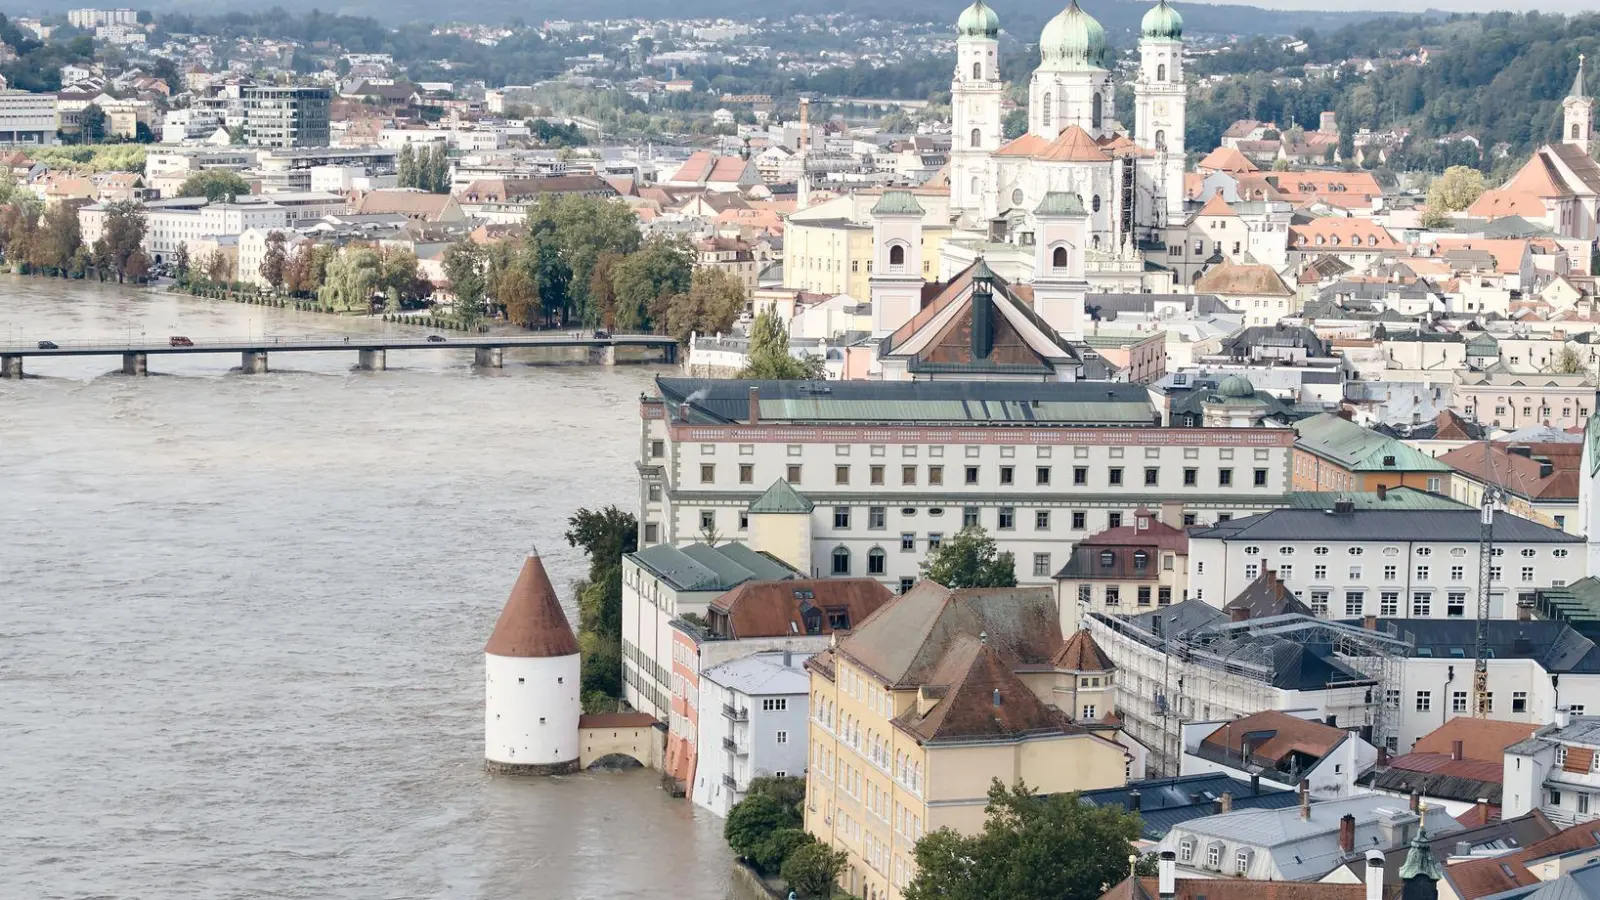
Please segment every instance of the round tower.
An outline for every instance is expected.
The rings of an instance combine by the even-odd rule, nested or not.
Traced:
[[[485,649],[485,754],[487,771],[495,774],[546,775],[571,773],[579,768],[580,664],[579,647],[536,549],[528,554]]]

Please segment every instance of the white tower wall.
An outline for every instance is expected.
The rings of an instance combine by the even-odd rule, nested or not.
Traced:
[[[1182,66],[1182,41],[1148,38],[1140,41],[1141,64],[1135,85],[1136,104],[1134,137],[1138,145],[1156,151],[1166,223],[1182,222],[1183,208],[1183,177],[1185,162],[1186,94]]]
[[[508,657],[485,654],[485,755],[491,771],[528,774],[554,774],[577,770],[580,756],[579,719],[581,712],[580,689],[580,658],[577,654],[555,657]]]
[[[922,216],[920,212],[914,215],[900,214],[880,214],[873,216],[875,259],[869,286],[873,323],[873,335],[879,337],[893,332],[919,311],[924,280],[922,258]]]
[[[997,54],[998,42],[992,38],[964,34],[957,39],[957,65],[952,87],[953,134],[951,160],[951,207],[955,210],[975,213],[979,212],[988,175],[988,157],[1002,145],[1001,103],[1003,90]]]

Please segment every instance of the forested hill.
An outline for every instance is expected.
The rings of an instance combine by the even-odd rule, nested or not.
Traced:
[[[1303,54],[1286,49],[1284,41],[1254,37],[1196,62],[1190,70],[1199,77],[1228,74],[1236,76],[1199,90],[1190,108],[1190,146],[1215,147],[1223,129],[1236,118],[1315,125],[1320,110],[1336,109],[1341,128],[1410,126],[1415,136],[1409,150],[1419,157],[1452,153],[1458,163],[1468,147],[1439,148],[1434,139],[1464,133],[1478,137],[1486,153],[1478,164],[1486,170],[1501,170],[1520,162],[1533,147],[1557,138],[1561,100],[1572,86],[1580,52],[1589,56],[1589,93],[1600,88],[1595,72],[1600,59],[1600,15],[1562,16],[1536,13],[1375,20],[1326,32],[1300,32],[1309,47]],[[1373,60],[1377,69],[1361,76],[1346,69],[1337,77],[1304,78],[1307,67],[1350,60]],[[1497,159],[1486,151],[1503,141],[1510,153]],[[1419,48],[1429,48],[1426,66],[1412,63]],[[1433,159],[1425,167],[1436,168],[1445,160]]]

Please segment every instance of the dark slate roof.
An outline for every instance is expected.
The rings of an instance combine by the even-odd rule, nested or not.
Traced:
[[[1488,647],[1492,657],[1500,659],[1528,659],[1536,661],[1548,672],[1600,673],[1600,650],[1592,640],[1582,635],[1565,623],[1547,620],[1522,621],[1510,620],[1491,620],[1488,624]],[[1473,619],[1427,619],[1379,618],[1377,624],[1379,629],[1400,637],[1413,645],[1410,656],[1472,660],[1475,651],[1477,622]],[[1343,623],[1359,627],[1363,624],[1359,619]]]
[[[1215,773],[1131,782],[1124,786],[1081,792],[1079,800],[1088,805],[1131,809],[1134,791],[1138,792],[1142,837],[1148,840],[1160,840],[1173,826],[1214,814],[1214,802],[1225,793],[1232,794],[1233,809],[1277,809],[1295,805],[1299,801],[1296,792],[1273,789],[1259,790],[1252,796],[1250,782]]]
[[[1122,383],[1060,382],[1025,383],[969,381],[770,381],[658,377],[655,382],[668,414],[677,420],[685,403],[691,424],[748,423],[751,387],[757,388],[761,422],[808,423],[897,423],[1025,424],[1063,426],[1154,427],[1158,420],[1144,385]]]
[[[1133,626],[1152,633],[1157,631],[1155,620],[1159,619],[1161,632],[1164,636],[1173,636],[1194,631],[1215,623],[1228,621],[1228,616],[1217,608],[1198,599],[1189,599],[1165,608],[1129,617],[1127,621]]]
[[[1214,294],[1091,293],[1086,296],[1085,310],[1092,319],[1115,322],[1119,313],[1130,312],[1153,313],[1159,304],[1165,306],[1178,302],[1198,317],[1220,314],[1238,314],[1239,310],[1232,309]]]
[[[1285,505],[1292,508],[1323,510],[1332,509],[1336,502],[1343,500],[1351,503],[1358,509],[1466,509],[1471,507],[1443,495],[1409,487],[1388,488],[1382,497],[1376,492],[1294,491],[1287,495]]]
[[[1329,343],[1320,338],[1311,328],[1285,326],[1280,324],[1275,326],[1250,326],[1223,340],[1221,348],[1223,355],[1248,358],[1256,347],[1303,347],[1311,357],[1326,357],[1330,355]]]
[[[1442,754],[1422,754],[1417,756],[1431,757],[1423,761],[1431,770],[1391,767],[1380,770],[1374,770],[1361,778],[1359,782],[1375,790],[1404,794],[1414,789],[1425,796],[1470,803],[1482,798],[1492,805],[1500,805],[1502,796],[1501,765],[1474,761],[1454,761]],[[1461,773],[1451,771],[1452,765],[1467,770]]]
[[[1421,510],[1357,509],[1350,513],[1336,514],[1314,509],[1279,509],[1218,524],[1191,528],[1190,539],[1203,538],[1246,541],[1269,540],[1389,541],[1456,541],[1475,544],[1480,540],[1479,512],[1470,508]],[[1577,543],[1584,539],[1519,517],[1502,513],[1495,517],[1494,534],[1496,540],[1520,543]]]

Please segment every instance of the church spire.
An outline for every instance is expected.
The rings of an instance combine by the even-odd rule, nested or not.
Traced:
[[[1580,53],[1578,68],[1570,95],[1572,97],[1578,99],[1585,99],[1587,96],[1585,86],[1585,75],[1584,71],[1585,55]]]

